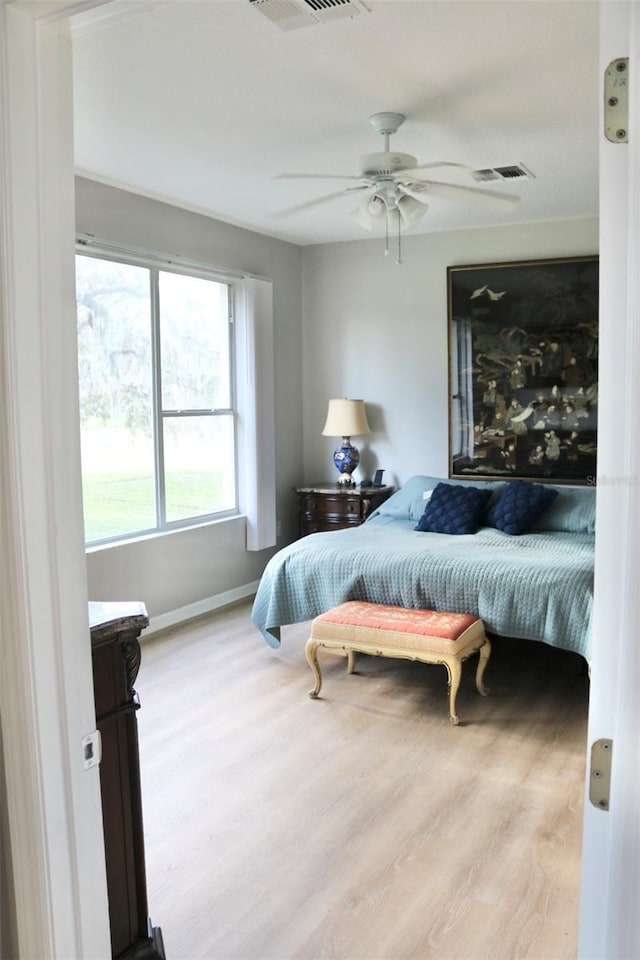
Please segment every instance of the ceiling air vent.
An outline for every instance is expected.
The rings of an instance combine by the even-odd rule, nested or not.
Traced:
[[[480,182],[501,181],[507,181],[517,179],[533,179],[534,176],[523,164],[519,163],[491,168],[485,168],[473,171],[472,175],[475,180]]]
[[[252,6],[282,29],[287,31],[343,18],[353,18],[363,12],[369,12],[363,3],[358,0],[249,0]]]

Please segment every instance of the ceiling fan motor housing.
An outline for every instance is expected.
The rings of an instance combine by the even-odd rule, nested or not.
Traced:
[[[405,153],[385,152],[366,154],[361,158],[360,162],[359,175],[364,177],[392,175],[402,170],[415,168],[418,164],[417,159],[413,156]]]

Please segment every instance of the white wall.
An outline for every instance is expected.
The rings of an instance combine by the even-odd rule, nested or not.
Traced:
[[[278,544],[283,544],[294,537],[297,527],[292,487],[301,481],[302,412],[301,327],[301,248],[162,203],[78,177],[76,181],[76,224],[79,234],[92,234],[99,240],[178,256],[223,270],[253,273],[273,280],[274,290],[275,397],[277,516],[283,528]],[[104,600],[143,600],[153,620],[209,598],[228,597],[257,581],[272,551],[246,552],[244,520],[236,518],[196,528],[88,552],[89,599]]]
[[[361,463],[354,477],[359,481],[379,467],[385,469],[385,481],[398,485],[417,473],[446,477],[448,472],[447,266],[593,254],[598,252],[598,220],[582,219],[407,237],[403,242],[403,263],[397,266],[393,253],[385,258],[382,240],[316,245],[303,250],[304,481],[309,483],[336,476],[331,457],[337,442],[321,435],[329,397],[363,397],[372,431],[370,437],[353,439],[361,453]]]

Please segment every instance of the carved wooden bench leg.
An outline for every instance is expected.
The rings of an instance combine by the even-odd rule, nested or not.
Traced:
[[[479,656],[476,674],[476,686],[479,693],[484,696],[487,696],[489,692],[489,688],[484,685],[483,680],[484,674],[491,652],[491,645],[488,638],[479,651]]]
[[[460,659],[451,657],[444,661],[449,675],[449,712],[450,720],[453,725],[459,725],[459,717],[456,713],[456,699],[461,680],[462,672],[462,665]]]
[[[352,649],[347,649],[347,670],[348,674],[352,674],[355,670],[356,660],[356,652]]]
[[[316,681],[315,688],[308,693],[309,697],[313,699],[318,698],[322,684],[322,676],[317,657],[317,652],[319,644],[311,639],[306,642],[305,650],[306,658],[313,672]]]

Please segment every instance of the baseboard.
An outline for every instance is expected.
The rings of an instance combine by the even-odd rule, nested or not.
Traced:
[[[256,594],[259,581],[255,581],[217,595],[211,596],[160,615],[150,618],[149,626],[143,633],[140,639],[142,641],[161,631],[186,621],[206,614],[220,608],[250,597]]]

